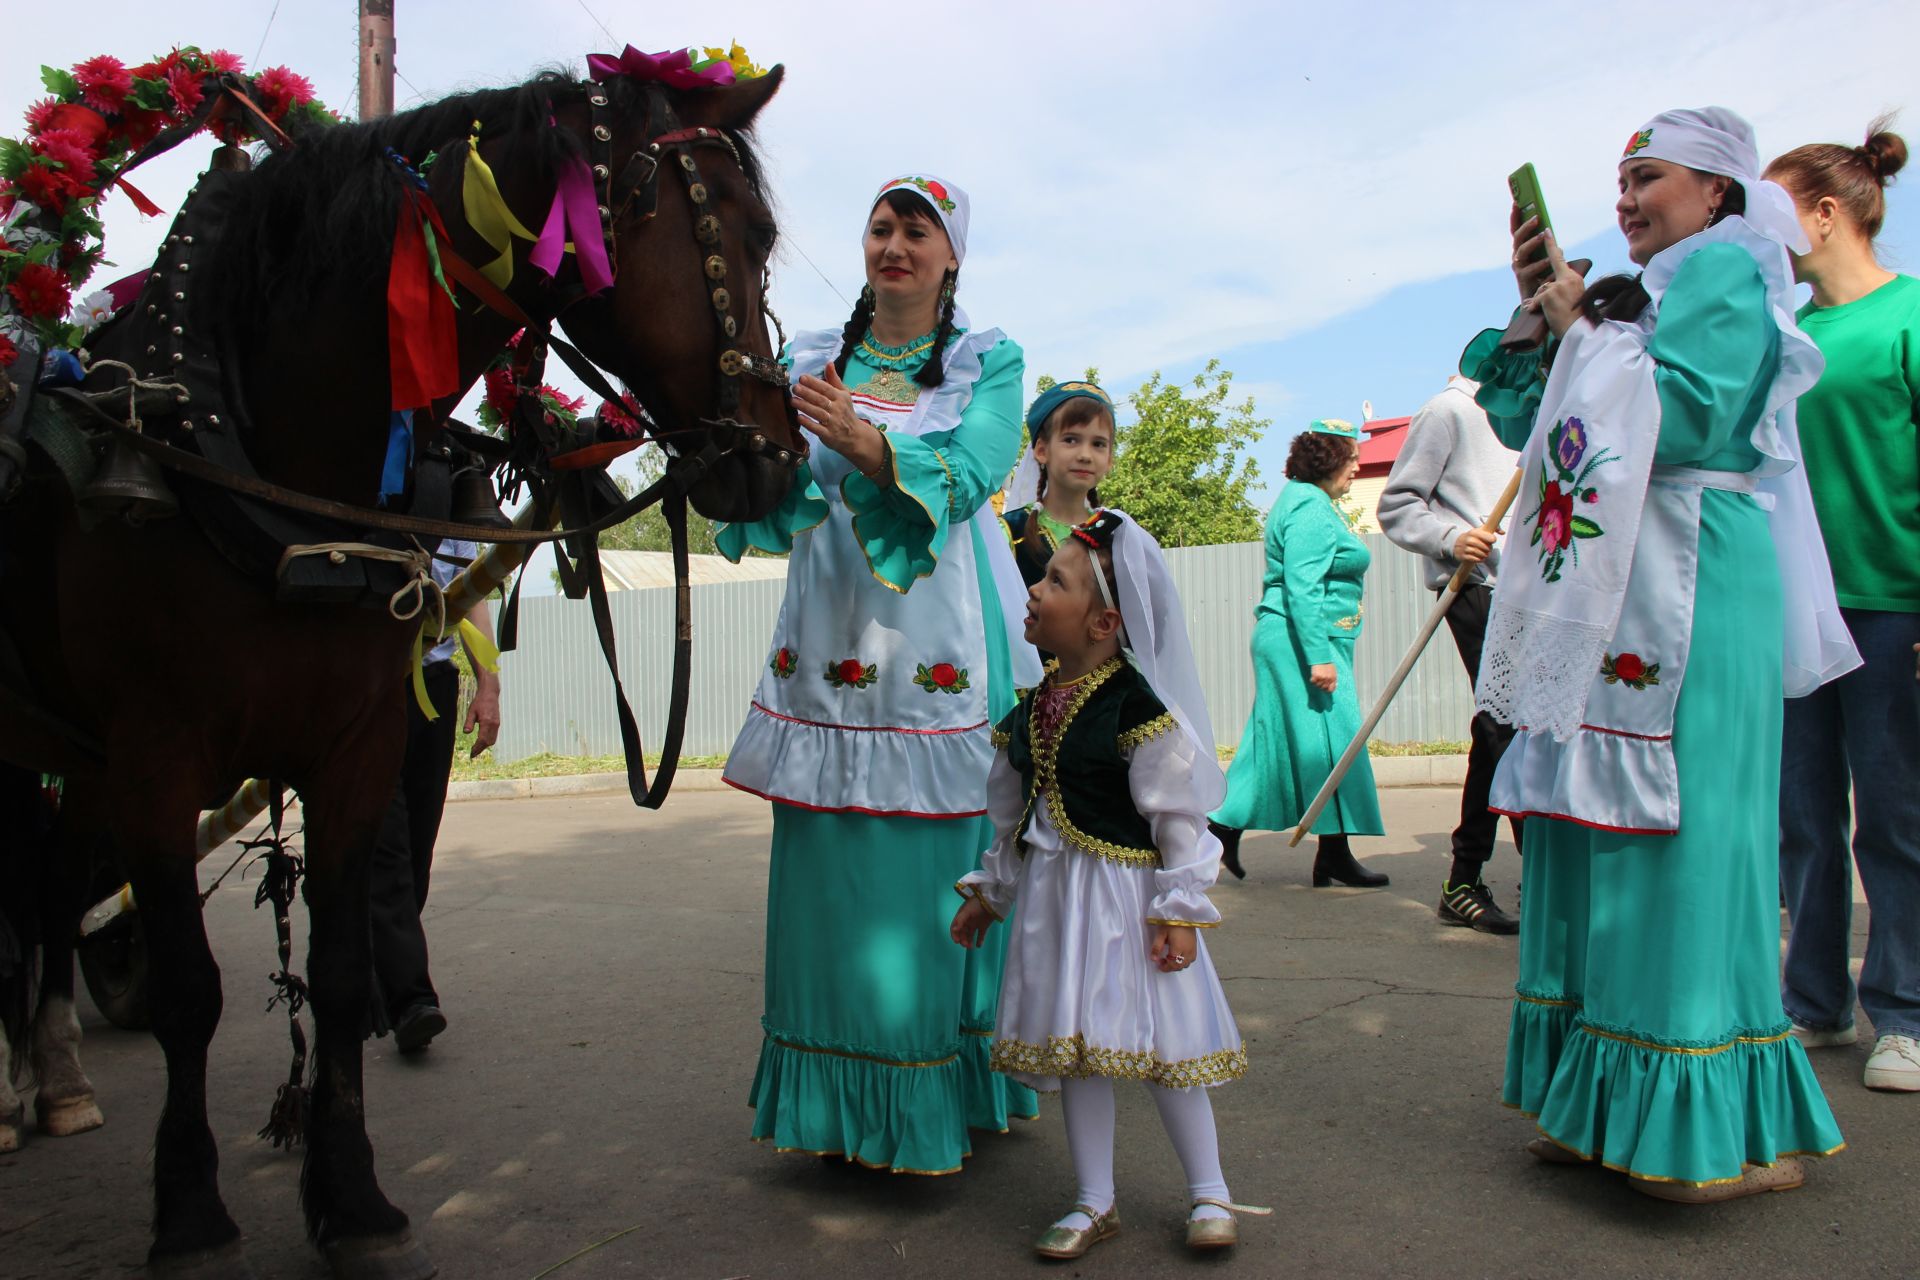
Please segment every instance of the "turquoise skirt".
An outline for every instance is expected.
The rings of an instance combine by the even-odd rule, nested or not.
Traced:
[[[1561,1146],[1643,1179],[1702,1185],[1738,1180],[1745,1164],[1770,1165],[1785,1155],[1830,1155],[1845,1145],[1801,1045],[1791,1038],[1779,994],[1778,786],[1780,774],[1782,597],[1764,512],[1743,496],[1705,493],[1689,667],[1676,709],[1674,749],[1681,796],[1681,831],[1666,837],[1622,836],[1545,818],[1526,821],[1519,969],[1506,1066],[1504,1101],[1537,1119],[1540,1132]]]
[[[816,812],[775,803],[766,941],[764,1041],[749,1101],[755,1110],[752,1136],[781,1150],[828,1154],[901,1173],[955,1173],[970,1151],[969,1128],[1005,1132],[1010,1118],[1038,1115],[1034,1091],[987,1068],[1008,929],[992,929],[982,949],[962,949],[949,936],[959,878],[975,869],[992,833],[986,818],[924,819]]]
[[[1308,682],[1308,665],[1286,618],[1262,609],[1256,619],[1252,648],[1256,680],[1255,702],[1227,775],[1227,797],[1212,818],[1223,825],[1242,830],[1284,831],[1295,827],[1361,725],[1353,668],[1354,638],[1336,636],[1332,641],[1338,683],[1330,695]],[[1369,756],[1362,751],[1310,831],[1316,835],[1378,835],[1384,832]]]

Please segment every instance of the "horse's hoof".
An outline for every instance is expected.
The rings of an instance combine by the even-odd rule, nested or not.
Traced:
[[[38,1126],[43,1133],[56,1137],[71,1136],[104,1126],[104,1117],[91,1093],[68,1099],[50,1099],[43,1093],[36,1097],[35,1110]]]
[[[325,1253],[334,1280],[431,1280],[438,1273],[427,1252],[406,1230],[394,1234],[340,1238],[325,1244]]]
[[[23,1139],[24,1107],[18,1107],[10,1115],[0,1116],[0,1154],[8,1154],[18,1150]]]
[[[149,1258],[146,1273],[150,1280],[255,1280],[255,1274],[248,1263],[240,1239],[235,1239],[223,1245],[208,1249]]]

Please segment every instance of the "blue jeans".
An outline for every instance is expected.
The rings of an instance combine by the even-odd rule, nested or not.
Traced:
[[[1782,886],[1791,924],[1781,996],[1787,1012],[1799,1024],[1826,1031],[1852,1024],[1855,990],[1848,970],[1852,883],[1849,855],[1849,785],[1855,805],[1851,851],[1860,872],[1872,919],[1857,996],[1877,1035],[1900,1034],[1920,1038],[1920,780],[1913,767],[1920,756],[1920,689],[1913,646],[1920,641],[1920,613],[1842,610],[1864,665],[1806,697],[1786,701],[1780,804]]]

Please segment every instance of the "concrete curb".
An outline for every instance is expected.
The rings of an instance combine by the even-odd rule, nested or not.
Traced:
[[[624,773],[602,772],[545,777],[459,781],[449,783],[447,801],[500,800],[627,793],[627,779]],[[1435,756],[1376,757],[1371,760],[1377,787],[1457,786],[1465,779],[1466,755]],[[719,791],[728,789],[718,769],[681,769],[673,786],[678,791]]]

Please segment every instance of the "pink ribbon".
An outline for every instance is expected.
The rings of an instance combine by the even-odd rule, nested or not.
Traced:
[[[590,54],[587,60],[589,73],[594,80],[603,81],[616,76],[624,76],[639,82],[659,82],[676,89],[724,87],[735,83],[734,67],[723,59],[716,59],[696,68],[688,50],[682,49],[647,55],[628,44],[620,55]]]
[[[557,275],[569,240],[573,245],[582,280],[590,297],[611,287],[614,283],[591,177],[585,161],[575,155],[562,167],[554,196],[545,223],[529,255],[529,262],[550,278]]]

